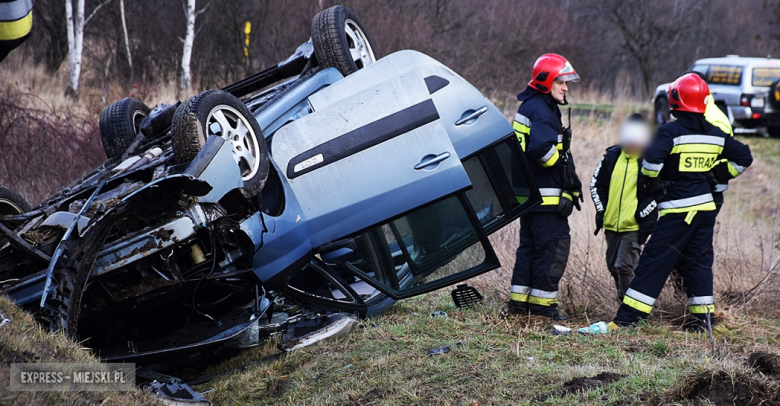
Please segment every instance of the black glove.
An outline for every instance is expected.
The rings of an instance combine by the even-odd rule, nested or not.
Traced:
[[[721,162],[713,167],[708,174],[708,180],[711,176],[716,182],[716,184],[726,184],[730,180],[734,178],[730,172],[728,168],[729,162]]]
[[[573,209],[573,205],[572,198],[566,196],[570,196],[568,192],[565,191],[561,194],[559,203],[557,207],[557,213],[564,217],[569,217],[572,213]]]
[[[668,181],[657,179],[653,181],[649,189],[649,193],[656,202],[664,201],[668,188],[676,183],[673,181]]]
[[[584,204],[584,199],[581,188],[573,191],[568,192],[572,195],[573,200],[572,202],[577,211],[581,211],[581,204],[579,203],[583,202]]]
[[[596,214],[595,220],[596,224],[596,228],[594,232],[594,236],[598,235],[599,231],[603,228],[604,212],[600,212]]]

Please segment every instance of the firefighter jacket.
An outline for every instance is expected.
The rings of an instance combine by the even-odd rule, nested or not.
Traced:
[[[610,231],[618,232],[639,231],[640,235],[639,243],[643,244],[651,233],[657,220],[657,205],[654,199],[646,190],[644,179],[640,174],[642,166],[642,158],[626,154],[620,146],[614,146],[607,149],[596,169],[590,183],[590,191],[597,213],[597,232],[600,227]]]
[[[647,181],[656,199],[661,217],[670,213],[693,213],[700,211],[711,211],[716,209],[712,193],[712,176],[708,176],[718,162],[723,161],[718,182],[739,176],[752,162],[752,156],[748,147],[706,121],[703,114],[684,112],[675,112],[676,120],[660,127],[653,142],[646,151],[643,162],[642,174],[651,179]]]
[[[579,182],[574,171],[574,163],[570,153],[565,151],[560,110],[557,101],[551,96],[529,87],[517,96],[518,100],[522,102],[515,117],[513,124],[514,131],[526,156],[531,171],[531,175],[539,188],[542,198],[542,205],[536,207],[533,211],[555,211],[561,197],[570,199],[579,197],[581,185],[577,186]]]

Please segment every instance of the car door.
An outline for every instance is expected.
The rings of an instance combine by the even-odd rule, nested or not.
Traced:
[[[285,126],[275,133],[272,143],[273,156],[302,209],[302,220],[307,221],[313,248],[333,241],[443,197],[468,188],[471,183],[443,126],[418,69],[382,81],[347,99],[339,101]]]

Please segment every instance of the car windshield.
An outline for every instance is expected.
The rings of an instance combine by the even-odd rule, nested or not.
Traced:
[[[755,86],[769,87],[773,83],[778,80],[780,80],[780,67],[766,67],[762,68],[754,68],[752,72],[752,85]]]
[[[739,66],[719,65],[711,65],[706,75],[706,77],[708,84],[727,85],[737,86],[741,84],[742,80],[743,67]]]

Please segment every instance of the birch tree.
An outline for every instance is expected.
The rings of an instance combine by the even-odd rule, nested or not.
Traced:
[[[78,97],[79,91],[79,83],[82,63],[84,27],[100,8],[112,0],[106,0],[95,7],[90,15],[85,19],[85,0],[77,0],[75,13],[74,17],[73,0],[65,0],[68,47],[69,51],[70,71],[70,76],[68,88],[66,93],[74,97]]]
[[[191,73],[190,66],[193,44],[195,36],[195,23],[197,15],[196,10],[196,0],[187,0],[185,11],[186,21],[187,21],[186,30],[186,35],[184,41],[180,72],[180,88],[182,91],[191,89]]]
[[[126,21],[125,13],[124,0],[119,0],[120,13],[122,26],[123,30],[126,54],[131,77],[132,79],[133,73],[133,66],[131,54],[130,49],[129,40]]]
[[[82,62],[83,40],[84,12],[84,0],[77,0],[76,15],[74,19],[73,0],[66,0],[65,5],[66,10],[67,32],[70,67],[70,75],[69,86],[66,93],[74,97],[78,97],[79,87],[79,82]]]
[[[196,17],[206,11],[212,3],[210,2],[199,11],[196,7],[196,0],[187,0],[184,6],[184,10],[187,23],[185,38],[183,40],[183,51],[180,70],[180,91],[191,90],[191,74],[190,63],[194,40],[197,34],[195,27]]]

